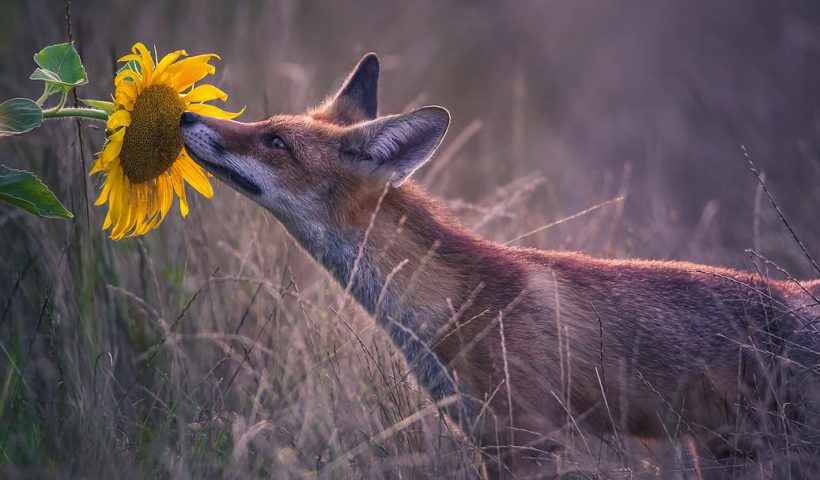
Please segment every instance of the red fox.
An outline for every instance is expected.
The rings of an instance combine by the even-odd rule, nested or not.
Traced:
[[[666,439],[685,436],[697,452],[698,476],[724,475],[721,465],[734,459],[751,459],[773,478],[810,478],[820,450],[820,400],[817,322],[820,318],[820,282],[769,281],[760,275],[682,262],[594,259],[582,254],[507,247],[483,239],[465,227],[409,178],[431,157],[446,133],[451,115],[442,107],[428,106],[397,115],[377,116],[378,56],[369,53],[359,62],[336,95],[303,115],[278,115],[255,123],[241,123],[184,113],[179,126],[188,152],[204,169],[274,214],[303,249],[332,275],[386,331],[428,393],[478,448],[488,478],[593,478],[606,473],[569,468],[562,460],[565,432],[580,431],[606,438]]]

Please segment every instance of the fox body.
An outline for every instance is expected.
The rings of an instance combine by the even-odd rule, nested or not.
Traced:
[[[820,283],[767,281],[754,274],[680,262],[593,259],[581,254],[506,247],[483,239],[467,229],[407,177],[431,157],[447,130],[450,115],[441,107],[426,107],[398,115],[377,117],[378,58],[373,53],[364,57],[335,96],[305,115],[281,116],[247,124],[184,113],[180,127],[189,154],[209,172],[273,213],[305,251],[320,264],[383,326],[421,383],[480,449],[490,478],[561,475],[562,433],[574,429],[600,435],[663,439],[677,434],[690,436],[705,460],[764,455],[731,435],[740,423],[778,439],[800,430],[800,453],[812,457],[816,432],[808,419],[816,394],[817,337],[811,324],[820,317]],[[789,420],[789,424],[767,420],[772,411]]]

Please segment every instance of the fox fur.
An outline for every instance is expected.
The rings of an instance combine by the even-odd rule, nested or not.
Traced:
[[[818,342],[820,282],[773,281],[757,274],[683,262],[597,259],[582,254],[502,246],[475,235],[408,177],[431,157],[448,129],[449,113],[441,107],[426,107],[397,115],[377,116],[378,57],[369,53],[360,62],[334,97],[303,115],[278,115],[259,122],[241,123],[184,113],[180,128],[189,154],[212,174],[270,211],[309,255],[330,273],[386,331],[419,381],[480,450],[489,478],[593,478],[593,472],[574,472],[561,461],[566,432],[577,430],[609,439],[627,437],[662,440],[677,436],[687,437],[695,447],[701,478],[710,477],[708,467],[739,458],[755,459],[774,478],[811,478],[808,467],[818,455]]]

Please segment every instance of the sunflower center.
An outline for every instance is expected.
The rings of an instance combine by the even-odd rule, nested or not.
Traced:
[[[183,147],[183,141],[179,129],[180,117],[184,111],[184,105],[176,91],[169,86],[158,84],[147,87],[136,99],[131,114],[131,124],[126,129],[120,156],[121,164],[125,174],[132,183],[140,183],[156,178],[167,170],[178,157]]]

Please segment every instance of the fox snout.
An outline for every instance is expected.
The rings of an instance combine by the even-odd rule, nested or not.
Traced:
[[[193,160],[209,172],[241,193],[251,197],[261,195],[262,189],[250,173],[252,169],[250,159],[236,155],[226,150],[223,139],[217,127],[210,125],[216,121],[225,121],[202,116],[192,112],[184,112],[180,119],[180,130],[186,150]]]
[[[209,161],[215,161],[215,156],[223,152],[222,140],[217,132],[214,128],[207,124],[204,117],[193,112],[185,111],[180,118],[180,131],[188,153],[202,160]]]
[[[188,125],[192,125],[198,122],[201,116],[193,112],[187,111],[182,114],[180,121],[180,126],[183,127]]]

